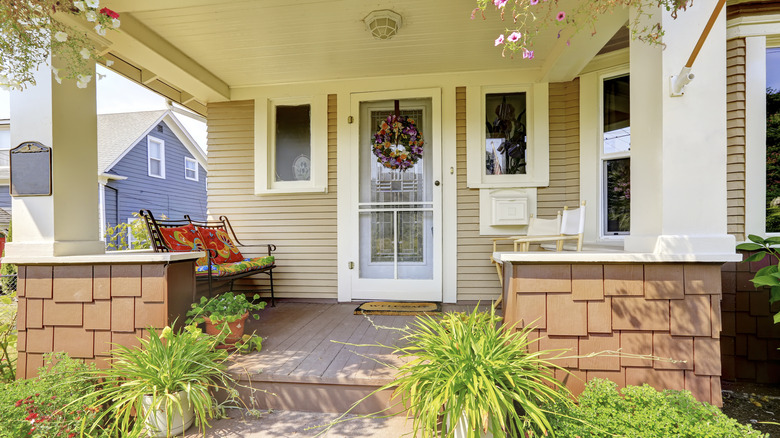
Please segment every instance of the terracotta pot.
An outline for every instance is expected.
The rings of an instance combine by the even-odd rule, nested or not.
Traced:
[[[249,315],[248,312],[235,321],[228,323],[228,326],[230,333],[224,341],[225,344],[235,344],[240,340],[244,334],[245,322]],[[213,321],[207,317],[205,319],[205,326],[206,332],[210,335],[220,335],[222,323],[219,321]]]

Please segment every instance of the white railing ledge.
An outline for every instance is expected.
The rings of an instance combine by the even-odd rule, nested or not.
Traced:
[[[7,263],[21,265],[60,265],[83,264],[132,264],[155,263],[166,263],[179,261],[194,260],[205,256],[205,252],[200,251],[194,252],[183,252],[157,253],[150,250],[133,250],[129,251],[113,251],[102,254],[86,255],[54,256],[10,256],[2,258],[2,263]]]

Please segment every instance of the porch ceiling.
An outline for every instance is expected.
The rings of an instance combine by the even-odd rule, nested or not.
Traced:
[[[311,0],[280,2],[192,0],[105,0],[106,5],[119,12],[128,23],[121,37],[106,36],[121,42],[109,48],[113,54],[141,68],[152,70],[159,77],[204,101],[229,97],[222,87],[235,88],[274,84],[402,75],[492,70],[535,69],[543,76],[556,64],[549,58],[561,56],[564,39],[555,38],[555,30],[550,30],[550,36],[536,40],[536,60],[501,58],[500,49],[493,47],[492,42],[505,27],[493,10],[486,20],[469,18],[475,4],[474,0],[396,0],[389,2],[354,0]],[[374,40],[362,21],[372,10],[390,9],[403,16],[403,25],[396,36],[386,41]],[[190,76],[214,76],[200,81],[210,93],[177,83],[176,73],[190,69]],[[161,71],[161,66],[149,67],[144,52],[163,56],[172,63],[171,71]],[[128,37],[148,50],[129,50]],[[613,35],[614,29],[610,28],[604,34],[601,45]],[[191,71],[192,64],[203,68],[200,73]],[[562,0],[569,4],[577,0]]]

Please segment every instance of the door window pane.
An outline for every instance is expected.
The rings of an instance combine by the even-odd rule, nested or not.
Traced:
[[[485,95],[485,143],[485,175],[516,174],[526,174],[527,131],[526,116],[526,93],[519,92],[517,93],[494,93]]]
[[[311,105],[303,105],[287,106],[281,105],[275,107],[276,128],[275,133],[275,181],[309,181],[311,176],[310,158],[311,154]]]
[[[767,52],[766,60],[767,70],[766,110],[766,231],[772,233],[780,232],[780,48],[769,48]]]

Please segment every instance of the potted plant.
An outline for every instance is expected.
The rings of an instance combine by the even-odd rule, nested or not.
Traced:
[[[244,294],[235,294],[230,291],[209,299],[202,297],[200,301],[191,305],[191,309],[187,313],[187,324],[198,323],[204,323],[206,332],[211,335],[218,335],[222,333],[226,335],[223,342],[226,345],[233,345],[240,341],[244,335],[245,322],[251,312],[265,309],[266,303],[262,302],[255,304],[260,298],[259,294],[254,294],[253,301],[249,301]],[[255,320],[259,320],[259,315],[253,314]]]
[[[563,369],[541,358],[552,351],[530,351],[529,346],[536,341],[528,338],[531,328],[516,329],[501,325],[501,319],[492,308],[488,313],[476,309],[470,313],[448,313],[440,317],[420,316],[410,328],[403,329],[406,333],[396,350],[406,361],[399,369],[394,380],[380,390],[394,388],[394,399],[399,397],[413,419],[414,434],[421,432],[422,436],[438,436],[438,426],[442,428],[441,435],[458,437],[515,436],[526,436],[526,431],[534,431],[546,435],[552,432],[547,415],[549,403],[571,403],[570,394],[563,385],[552,377],[554,369]]]
[[[224,362],[228,355],[226,351],[213,348],[219,338],[205,335],[193,324],[177,334],[168,326],[159,333],[154,329],[149,329],[149,339],[140,339],[141,348],[118,345],[112,352],[113,360],[109,369],[98,371],[98,375],[104,379],[103,384],[93,393],[97,398],[95,405],[103,409],[89,429],[84,432],[88,435],[102,426],[118,436],[149,436],[162,437],[181,434],[194,423],[204,432],[210,418],[214,418],[218,411],[218,405],[213,393],[218,389],[227,389],[231,393],[232,378],[226,374]]]

